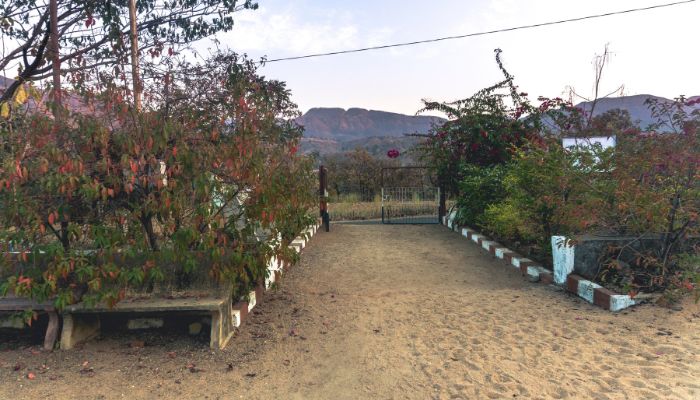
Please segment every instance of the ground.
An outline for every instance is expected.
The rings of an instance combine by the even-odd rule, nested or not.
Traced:
[[[331,233],[319,232],[305,250],[301,260],[284,279],[279,289],[269,294],[224,351],[210,351],[202,339],[164,333],[108,334],[73,351],[42,352],[20,340],[10,343],[10,350],[0,351],[0,398],[113,399],[193,398],[224,399],[476,399],[489,398],[700,399],[700,307],[691,301],[683,302],[681,312],[646,304],[617,314],[594,307],[552,286],[527,283],[514,269],[491,257],[470,242],[440,226],[333,225]]]

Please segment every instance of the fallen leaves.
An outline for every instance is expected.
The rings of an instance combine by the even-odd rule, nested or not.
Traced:
[[[204,372],[204,370],[197,367],[196,364],[192,363],[188,363],[186,367],[190,372],[191,373],[195,373]]]
[[[87,360],[82,363],[82,367],[79,372],[81,375],[89,377],[94,377],[95,375],[94,369],[89,365],[89,360],[88,362]]]

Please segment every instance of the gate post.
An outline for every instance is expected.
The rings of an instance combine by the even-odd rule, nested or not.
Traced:
[[[447,215],[446,204],[446,192],[443,178],[439,176],[438,179],[439,201],[439,209],[438,216],[439,220],[438,223],[442,224],[443,217]]]
[[[330,227],[330,219],[328,211],[328,204],[327,200],[328,196],[327,185],[327,170],[322,164],[319,168],[319,185],[320,207],[320,216],[325,227],[325,231],[329,233]]]

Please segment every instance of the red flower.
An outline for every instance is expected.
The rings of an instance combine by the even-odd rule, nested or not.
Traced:
[[[400,153],[397,149],[392,149],[388,151],[387,154],[388,157],[393,159],[399,157]]]

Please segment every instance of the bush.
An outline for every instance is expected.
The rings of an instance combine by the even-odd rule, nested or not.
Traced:
[[[505,189],[503,185],[503,179],[507,169],[502,165],[496,165],[487,167],[483,167],[471,164],[464,164],[461,169],[461,175],[463,178],[459,185],[460,196],[456,202],[458,211],[457,220],[460,225],[466,225],[482,227],[483,218],[485,210],[491,205],[500,201],[505,197]]]
[[[615,156],[615,167],[611,175],[615,183],[610,207],[602,208],[596,225],[613,232],[638,237],[659,236],[659,246],[638,252],[626,268],[620,268],[619,257],[623,249],[612,251],[608,259],[604,260],[601,275],[608,281],[624,281],[631,292],[664,290],[669,288],[697,290],[695,278],[684,277],[688,272],[683,254],[694,251],[688,238],[700,234],[699,218],[700,210],[700,111],[688,112],[683,97],[672,103],[650,102],[651,111],[665,124],[664,133],[651,132],[642,134],[632,132],[619,135]]]
[[[538,228],[532,223],[532,219],[528,216],[524,215],[524,210],[516,204],[509,200],[505,200],[496,204],[492,204],[487,207],[482,218],[482,224],[486,232],[499,239],[513,242],[524,243],[535,243],[537,239],[536,233]]]
[[[551,252],[549,244],[552,235],[567,235],[584,231],[591,228],[595,221],[596,209],[604,202],[611,187],[610,174],[611,150],[605,150],[598,146],[564,149],[557,138],[551,138],[543,142],[529,145],[515,152],[514,158],[504,169],[505,173],[503,179],[504,194],[502,202],[487,208],[484,216],[483,225],[485,229],[499,238],[537,247],[543,257],[548,257]]]

